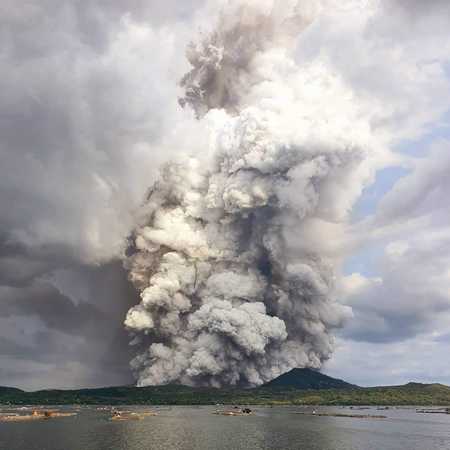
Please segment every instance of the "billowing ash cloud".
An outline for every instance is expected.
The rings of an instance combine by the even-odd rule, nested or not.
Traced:
[[[125,323],[139,351],[132,363],[140,385],[176,382],[200,385],[260,384],[294,367],[320,367],[333,351],[332,329],[341,326],[352,311],[333,299],[333,241],[338,240],[340,227],[369,176],[366,163],[371,153],[369,142],[374,142],[369,128],[352,100],[352,91],[322,62],[297,65],[293,57],[297,37],[306,30],[316,11],[298,6],[294,1],[236,2],[222,13],[216,29],[188,48],[188,57],[193,69],[181,80],[186,92],[180,103],[194,108],[210,144],[193,155],[181,156],[164,167],[157,182],[152,186],[141,212],[141,224],[135,231],[130,255],[125,262],[131,280],[140,292],[141,302],[129,310]],[[180,143],[191,136],[179,136]]]

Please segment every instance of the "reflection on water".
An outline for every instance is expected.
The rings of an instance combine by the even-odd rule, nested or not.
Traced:
[[[27,423],[0,423],[0,450],[215,450],[257,450],[294,450],[439,450],[450,449],[450,415],[433,415],[416,414],[414,409],[391,409],[383,412],[388,418],[381,420],[335,417],[322,417],[294,414],[300,409],[295,407],[273,408],[256,408],[254,415],[231,417],[212,414],[214,407],[175,407],[160,409],[158,416],[129,421],[109,421],[110,415],[107,411],[97,411],[93,408],[83,408],[78,416]],[[321,408],[327,411],[343,412],[336,408]]]

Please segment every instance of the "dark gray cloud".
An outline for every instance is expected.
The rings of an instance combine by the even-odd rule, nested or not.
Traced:
[[[1,303],[0,317],[23,316],[37,316],[48,328],[60,330],[70,334],[74,333],[79,334],[90,334],[90,330],[97,328],[104,330],[106,317],[92,304],[85,302],[76,304],[68,297],[59,292],[52,284],[36,281],[29,286],[22,288],[12,287],[0,287]]]
[[[0,355],[7,356],[16,358],[27,359],[34,359],[36,352],[35,348],[19,344],[14,341],[4,337],[0,337]]]
[[[60,386],[96,385],[130,383],[132,379],[128,366],[131,354],[127,335],[122,326],[126,310],[137,301],[133,288],[129,285],[120,263],[112,263],[96,268],[81,266],[61,270],[57,283],[71,295],[66,295],[48,281],[35,281],[23,287],[0,286],[0,362],[8,360],[7,367],[11,371],[23,369],[27,360],[30,364],[30,372],[27,377],[34,377],[33,383],[35,387],[45,386],[50,387],[51,373],[75,365],[79,368],[72,374],[64,372],[64,378],[54,381]],[[0,372],[0,384],[11,384],[6,376],[2,377]],[[38,365],[40,375],[34,374],[33,364]],[[28,387],[25,374],[21,386]],[[75,289],[77,285],[83,286],[80,292]]]
[[[6,0],[0,3],[0,134],[0,300],[0,384],[40,387],[52,383],[59,386],[93,385],[130,382],[128,363],[131,357],[122,324],[128,307],[137,302],[136,294],[127,281],[120,262],[105,263],[119,257],[125,245],[125,239],[134,220],[133,211],[140,203],[157,167],[174,149],[164,147],[160,141],[177,113],[176,82],[185,61],[181,57],[192,17],[204,1],[176,2],[99,0],[87,3],[77,1],[33,0],[22,3]]]

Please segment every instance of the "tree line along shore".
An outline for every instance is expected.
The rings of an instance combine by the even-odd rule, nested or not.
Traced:
[[[220,404],[229,405],[233,404],[264,405],[401,405],[445,406],[450,405],[450,387],[439,384],[429,384],[409,383],[401,386],[375,387],[366,388],[358,387],[335,389],[301,389],[290,387],[276,386],[272,387],[268,386],[249,389],[233,389],[197,388],[179,385],[152,386],[139,388],[130,386],[72,390],[44,390],[32,392],[26,392],[19,389],[0,387],[0,404],[19,405],[54,405],[97,404],[120,405],[128,404],[177,405],[209,405]]]

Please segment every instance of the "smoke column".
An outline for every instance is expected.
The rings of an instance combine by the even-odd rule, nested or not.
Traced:
[[[180,81],[185,93],[179,104],[193,109],[210,141],[194,155],[183,155],[163,167],[158,180],[149,190],[125,265],[131,280],[140,292],[141,302],[129,310],[125,323],[139,352],[131,363],[141,386],[174,382],[193,385],[259,385],[294,367],[319,367],[333,352],[333,339],[330,332],[344,323],[352,312],[333,298],[333,259],[329,251],[368,175],[365,165],[370,153],[371,131],[356,107],[351,90],[323,63],[311,62],[298,65],[293,58],[297,41],[320,12],[317,2],[269,1],[233,1],[221,12],[216,28],[188,47],[187,56],[193,69]]]

